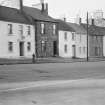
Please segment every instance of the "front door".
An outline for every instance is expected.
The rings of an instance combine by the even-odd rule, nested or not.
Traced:
[[[24,56],[24,42],[20,42],[19,44],[20,50],[20,56]]]
[[[76,56],[76,46],[74,45],[72,45],[72,57],[75,58]]]
[[[54,41],[53,44],[53,52],[54,56],[57,55],[57,41]]]

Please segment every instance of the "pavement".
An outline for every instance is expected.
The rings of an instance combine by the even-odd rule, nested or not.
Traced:
[[[68,58],[54,57],[49,57],[47,58],[39,58],[35,59],[35,63],[66,63],[81,62],[87,62],[87,59],[85,58]],[[32,59],[26,58],[22,57],[24,58],[19,58],[15,59],[17,58],[13,59],[12,58],[10,59],[5,59],[3,58],[4,59],[0,58],[0,63],[1,65],[6,64],[32,64],[32,62],[33,64]],[[94,62],[101,61],[105,61],[105,57],[99,58],[101,57],[92,57],[94,58],[89,58],[88,62]]]

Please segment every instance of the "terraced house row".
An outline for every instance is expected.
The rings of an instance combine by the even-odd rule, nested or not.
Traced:
[[[53,57],[74,58],[86,58],[87,56],[87,26],[86,24],[81,22],[81,18],[78,18],[78,19],[77,23],[72,23],[64,21],[66,20],[55,19],[48,14],[48,4],[43,2],[42,1],[38,7],[35,7],[37,6],[31,7],[23,6],[23,1],[21,0],[11,0],[11,2],[8,6],[0,6],[0,58],[32,58],[33,53],[34,54],[38,57]],[[104,57],[105,55],[105,24],[104,26],[105,21],[101,12],[99,11],[96,16],[98,18],[93,18],[89,19],[89,28],[88,32],[89,32],[88,38],[89,36],[88,45],[89,50],[88,55],[90,57]],[[102,15],[97,15],[100,14]]]

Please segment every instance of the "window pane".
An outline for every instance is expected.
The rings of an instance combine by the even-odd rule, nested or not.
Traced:
[[[75,40],[75,35],[76,34],[72,33],[72,40]]]
[[[45,52],[46,50],[46,43],[47,42],[43,41],[41,43],[42,52]]]
[[[30,51],[31,49],[31,43],[29,41],[27,44],[27,50]]]
[[[67,45],[65,45],[64,48],[65,53],[67,53]]]
[[[44,34],[45,32],[45,24],[43,23],[41,23],[41,33]]]
[[[56,26],[57,25],[53,24],[53,35],[57,34],[56,33]]]
[[[65,32],[64,37],[65,40],[67,40],[67,32]]]
[[[8,34],[12,34],[13,33],[12,30],[13,32],[12,28],[12,24],[8,24]]]
[[[8,42],[8,49],[11,53],[13,50],[13,42]]]
[[[20,35],[23,35],[23,26],[21,25],[19,25],[19,29]]]
[[[27,26],[28,30],[27,31],[28,35],[31,35],[31,30],[30,26]]]

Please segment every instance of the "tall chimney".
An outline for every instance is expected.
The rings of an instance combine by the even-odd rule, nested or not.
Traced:
[[[46,3],[46,12],[48,15],[48,3]]]
[[[40,0],[41,4],[41,6],[42,8],[41,7],[42,13],[45,9],[44,0]]]
[[[20,0],[20,10],[23,11],[23,0]]]

